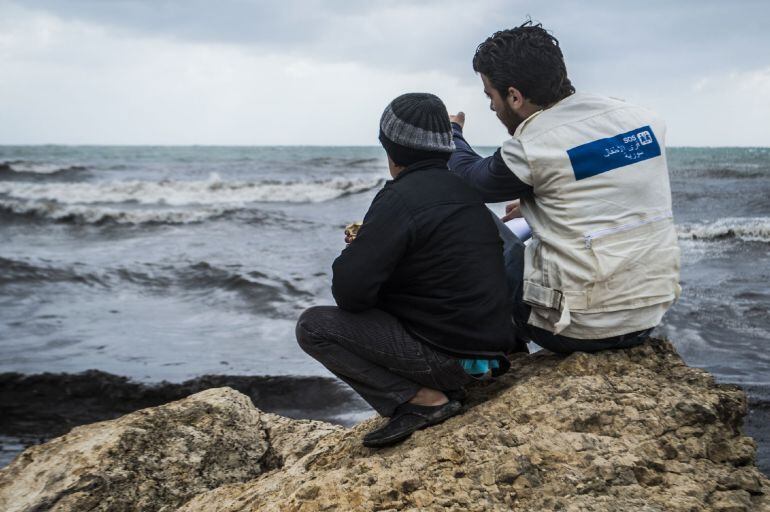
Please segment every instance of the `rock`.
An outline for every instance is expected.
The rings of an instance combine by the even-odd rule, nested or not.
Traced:
[[[154,408],[141,410],[114,420],[77,427],[67,434],[42,445],[29,448],[0,473],[0,510],[5,512],[43,510],[68,511],[97,510],[172,510],[195,495],[228,483],[247,481],[285,460],[293,462],[292,451],[283,448],[284,443],[291,443],[296,453],[302,453],[313,440],[339,428],[327,424],[293,420],[262,413],[254,408],[249,398],[228,388],[206,390],[182,400]],[[280,433],[272,433],[265,420],[281,425]]]
[[[179,383],[162,382],[153,384],[139,383],[124,377],[96,370],[89,370],[78,374],[52,373],[36,374],[0,373],[0,435],[50,439],[64,434],[79,425],[113,419],[140,409],[162,405],[210,388],[229,387],[248,395],[259,409],[292,417],[300,412],[306,417],[338,423],[353,416],[367,417],[371,410],[351,389],[336,379],[316,376],[260,376],[204,375]],[[19,267],[19,263],[0,258],[0,266],[24,273],[34,272],[34,268]],[[349,427],[354,421],[345,421]]]
[[[156,510],[201,511],[432,510],[695,511],[770,511],[770,481],[754,466],[755,444],[741,433],[742,418],[746,413],[746,395],[737,387],[716,384],[707,372],[685,366],[668,341],[655,340],[630,350],[562,357],[547,353],[516,357],[510,372],[492,384],[471,389],[466,411],[442,424],[416,433],[399,446],[378,450],[363,448],[359,439],[383,419],[374,418],[347,430],[320,422],[293,420],[255,410],[245,397],[225,388],[210,390],[158,408],[141,411],[113,421],[81,427],[45,445],[30,448],[0,474],[0,509],[12,511],[53,510]]]

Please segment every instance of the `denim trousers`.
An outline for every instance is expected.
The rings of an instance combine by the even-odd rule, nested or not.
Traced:
[[[414,338],[397,318],[382,310],[372,309],[355,313],[342,310],[335,306],[315,306],[304,311],[298,321],[296,329],[297,342],[304,351],[349,385],[382,416],[392,416],[396,407],[410,400],[423,387],[446,391],[458,390],[475,379],[466,373],[457,359],[435,350]]]

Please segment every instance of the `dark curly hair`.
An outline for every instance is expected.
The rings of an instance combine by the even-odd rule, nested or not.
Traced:
[[[567,76],[567,70],[558,40],[546,31],[540,23],[535,24],[530,19],[518,27],[496,32],[477,47],[473,60],[473,71],[484,74],[503,98],[508,97],[508,87],[515,87],[528,99],[535,104],[542,107],[550,105],[574,93],[575,89]]]

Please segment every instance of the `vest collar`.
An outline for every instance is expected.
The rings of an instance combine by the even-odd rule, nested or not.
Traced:
[[[522,122],[519,125],[514,132],[513,137],[517,137],[521,135],[521,133],[526,125],[545,110],[541,109],[532,114]]]
[[[581,94],[576,92],[570,95],[555,103],[549,107],[537,111],[524,120],[516,129],[512,137],[517,137],[521,135],[522,132],[526,125],[527,125],[540,114],[547,110],[553,109],[563,105],[571,102],[574,98]]]

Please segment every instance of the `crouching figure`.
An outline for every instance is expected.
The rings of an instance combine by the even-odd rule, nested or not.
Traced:
[[[409,437],[414,431],[440,422],[462,411],[463,387],[483,374],[498,375],[510,367],[506,354],[517,349],[511,316],[512,302],[507,288],[501,240],[494,219],[477,192],[448,170],[447,163],[454,147],[447,110],[439,98],[430,94],[414,93],[402,95],[389,104],[381,117],[379,138],[387,153],[391,178],[376,195],[354,239],[350,231],[346,236],[347,246],[334,262],[332,290],[337,306],[313,306],[299,317],[296,334],[301,347],[362,396],[375,410],[390,421],[365,436],[362,444],[372,447],[388,446]]]

